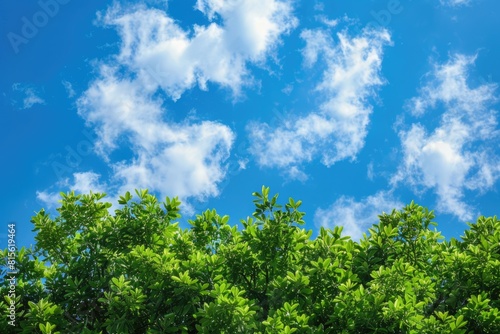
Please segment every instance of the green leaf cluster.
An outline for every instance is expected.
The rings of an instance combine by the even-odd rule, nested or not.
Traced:
[[[495,217],[481,217],[458,239],[445,240],[435,227],[433,212],[412,202],[400,210],[380,214],[378,221],[358,243],[342,233],[342,228],[321,229],[316,237],[304,229],[304,212],[300,211],[301,202],[290,199],[284,204],[278,203],[278,195],[271,195],[268,187],[254,193],[255,212],[238,224],[230,225],[228,216],[221,216],[214,210],[207,210],[189,221],[191,228],[181,229],[178,223],[181,202],[176,197],[162,202],[144,190],[120,196],[118,209],[104,201],[105,194],[63,194],[57,217],[52,217],[42,209],[33,217],[36,245],[29,249],[23,248],[16,252],[17,279],[16,286],[16,327],[10,326],[8,317],[0,317],[0,333],[356,333],[500,333],[500,221]],[[9,281],[0,282],[0,313],[7,314],[11,300],[8,296]],[[0,265],[6,266],[8,252],[3,250]]]

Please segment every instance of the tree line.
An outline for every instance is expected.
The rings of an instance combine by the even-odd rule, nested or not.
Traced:
[[[134,197],[128,192],[119,198],[119,208],[112,213],[103,193],[78,195],[72,192],[63,195],[55,218],[42,209],[32,218],[36,244],[30,248],[21,248],[15,252],[16,274],[15,298],[9,298],[8,264],[9,250],[5,248],[0,260],[3,270],[0,294],[0,332],[5,333],[357,333],[500,333],[500,221],[495,217],[481,217],[466,230],[460,240],[447,240],[436,230],[433,212],[412,202],[403,208],[379,215],[379,222],[371,227],[358,243],[342,233],[342,228],[321,229],[316,237],[304,229],[304,212],[300,211],[301,201],[292,199],[280,206],[277,194],[271,196],[269,188],[263,187],[261,191],[253,193],[255,208],[252,216],[230,226],[228,216],[221,216],[214,210],[207,210],[189,221],[190,229],[179,228],[180,200],[168,197],[163,203],[145,190],[137,191]],[[15,326],[9,325],[11,305],[15,305]]]

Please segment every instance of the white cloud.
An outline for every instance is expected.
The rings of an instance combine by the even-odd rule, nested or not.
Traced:
[[[60,203],[59,202],[61,198],[60,197],[59,193],[55,192],[45,191],[37,191],[36,193],[36,197],[44,207],[50,210],[58,207]]]
[[[470,57],[462,55],[455,55],[447,64],[443,65],[435,64],[433,72],[428,74],[432,79],[422,88],[420,96],[414,98],[409,101],[408,107],[414,116],[419,116],[430,109],[435,108],[438,103],[444,103],[448,109],[458,109],[460,112],[473,113],[479,109],[485,109],[492,99],[495,87],[491,85],[482,85],[476,88],[470,88],[467,82],[468,76],[467,68],[475,63],[476,56]]]
[[[101,19],[107,25],[116,26],[122,38],[121,53],[117,56],[120,62],[129,66],[145,81],[154,86],[158,85],[175,100],[180,98],[184,91],[197,85],[205,91],[209,81],[231,89],[235,96],[239,95],[242,87],[251,83],[253,79],[246,66],[248,62],[259,64],[264,62],[280,42],[280,36],[296,26],[297,21],[292,14],[291,1],[263,0],[198,0],[195,8],[206,14],[209,19],[213,21],[220,17],[223,24],[213,22],[206,26],[195,25],[192,31],[183,30],[165,11],[139,6],[127,11],[117,6],[112,7]]]
[[[249,161],[250,160],[246,158],[244,159],[240,159],[237,161],[238,165],[238,170],[243,170],[247,169],[247,165]]]
[[[329,19],[327,16],[323,15],[315,15],[315,20],[320,22],[329,27],[336,27],[339,23],[339,19]]]
[[[91,191],[95,193],[101,193],[105,192],[105,186],[99,182],[100,175],[96,173],[92,172],[84,172],[80,173],[73,173],[74,180],[74,184],[69,188],[77,193],[86,194]]]
[[[107,186],[99,182],[100,175],[93,172],[82,172],[80,173],[73,173],[73,177],[72,180],[66,179],[61,180],[57,185],[57,187],[63,187],[68,189],[68,191],[73,191],[78,194],[87,194],[91,191],[94,193],[104,193]],[[57,208],[60,204],[61,197],[59,192],[53,192],[49,190],[42,191],[37,191],[36,194],[37,199],[48,209],[52,209]]]
[[[99,138],[96,145],[99,149],[99,153],[109,160],[109,155],[119,145],[128,144],[134,158],[123,161],[108,161],[113,171],[112,182],[117,185],[119,193],[136,188],[147,188],[164,196],[178,196],[182,198],[195,197],[199,199],[218,195],[217,184],[223,180],[226,170],[224,162],[228,157],[234,140],[234,134],[228,127],[219,123],[206,121],[196,124],[183,123],[171,124],[163,121],[164,110],[160,99],[152,97],[152,93],[144,90],[141,82],[124,78],[118,79],[110,68],[103,68],[103,78],[95,81],[84,95],[78,100],[78,109],[81,116],[91,125],[95,127]]]
[[[33,105],[38,104],[45,104],[45,102],[41,97],[37,96],[35,92],[32,90],[29,89],[25,91],[26,95],[26,96],[23,101],[23,109],[28,109],[32,107]]]
[[[472,0],[440,0],[440,3],[443,5],[449,6],[453,7],[464,6],[471,4]]]
[[[408,183],[419,191],[433,189],[438,197],[438,207],[441,211],[453,214],[463,220],[473,219],[474,209],[464,201],[464,191],[469,190],[485,191],[491,188],[500,176],[499,159],[492,150],[498,138],[496,112],[490,109],[490,105],[496,101],[494,93],[496,86],[491,84],[485,84],[472,89],[467,82],[469,68],[474,64],[476,57],[469,57],[455,54],[447,63],[434,66],[434,70],[428,74],[428,81],[421,90],[419,96],[410,100],[407,106],[415,116],[421,116],[430,111],[442,107],[444,111],[441,116],[440,123],[432,129],[427,129],[421,124],[413,124],[410,129],[400,131],[404,160],[397,173],[392,180],[393,185],[400,183]]]
[[[100,23],[117,28],[122,42],[118,54],[99,65],[99,75],[77,101],[78,113],[97,132],[96,151],[107,162],[111,172],[108,182],[101,187],[113,191],[112,196],[138,188],[146,188],[163,196],[179,196],[184,202],[189,199],[202,200],[219,194],[219,186],[227,175],[227,161],[236,136],[229,127],[217,122],[207,121],[197,122],[187,116],[180,124],[167,121],[170,110],[165,109],[162,91],[173,100],[179,99],[184,91],[197,85],[206,90],[208,81],[228,89],[237,97],[245,85],[251,83],[252,79],[248,64],[262,65],[273,55],[282,35],[297,25],[297,20],[292,16],[291,0],[199,0],[195,7],[204,13],[211,23],[205,26],[196,25],[190,30],[184,30],[163,10],[150,8],[140,5],[124,8],[116,4],[98,18]],[[79,179],[75,177],[76,185],[83,190],[84,181],[97,181],[88,175]],[[128,149],[129,157],[121,159],[124,149]],[[240,168],[246,168],[246,161],[240,160]]]
[[[290,118],[281,126],[274,129],[267,124],[250,124],[248,129],[252,144],[251,151],[255,156],[259,165],[269,167],[278,167],[288,171],[290,167],[297,167],[319,156],[323,164],[329,166],[338,161],[355,158],[363,147],[372,107],[368,99],[374,95],[374,90],[383,83],[380,73],[384,46],[391,43],[388,31],[370,29],[355,37],[349,37],[346,31],[337,34],[337,42],[324,30],[305,30],[301,37],[307,42],[303,52],[305,66],[312,67],[321,56],[327,65],[321,82],[317,85],[316,90],[321,93],[325,101],[319,108],[319,111],[312,112],[304,117]]]
[[[343,234],[351,236],[353,240],[357,240],[361,239],[364,233],[374,224],[378,223],[378,216],[384,212],[390,213],[394,209],[399,209],[404,205],[394,198],[391,193],[387,192],[381,191],[358,202],[354,198],[343,196],[334,202],[331,206],[326,209],[319,209],[315,212],[314,221],[317,227],[333,228],[335,226],[343,226]]]
[[[375,177],[374,166],[373,162],[370,162],[367,166],[367,178],[371,181],[373,181]]]
[[[21,109],[29,109],[35,105],[36,104],[45,104],[45,100],[39,96],[39,93],[32,87],[28,85],[18,83],[14,83],[12,86],[13,91],[20,92],[22,101],[22,105]]]
[[[73,88],[72,84],[70,82],[63,80],[62,83],[67,93],[69,98],[73,98],[76,94],[75,90]]]
[[[292,166],[287,172],[287,175],[293,180],[298,180],[302,182],[304,182],[308,180],[308,175],[302,171],[296,166]]]

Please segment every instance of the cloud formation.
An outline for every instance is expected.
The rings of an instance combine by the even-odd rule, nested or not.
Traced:
[[[465,6],[471,4],[472,0],[440,0],[440,3],[443,5],[454,7]]]
[[[473,89],[467,81],[469,72],[477,57],[457,54],[452,56],[445,64],[435,64],[432,72],[427,74],[427,81],[420,91],[420,95],[410,100],[407,107],[415,117],[421,117],[431,111],[435,113],[443,110],[439,118],[439,124],[434,127],[426,127],[419,123],[413,123],[410,128],[399,132],[404,159],[397,173],[392,180],[393,185],[404,183],[411,185],[418,191],[433,190],[438,198],[438,209],[456,216],[463,221],[473,219],[474,209],[463,201],[464,192],[468,190],[481,192],[491,189],[500,176],[499,158],[494,153],[494,146],[498,139],[497,120],[497,112],[489,108],[496,100],[495,93],[496,85],[485,83]]]
[[[163,195],[177,195],[184,199],[192,196],[200,199],[218,195],[217,185],[225,176],[224,161],[228,158],[234,139],[234,135],[231,129],[221,123],[206,121],[195,124],[184,123],[172,124],[163,120],[163,115],[166,111],[162,107],[162,101],[144,90],[142,83],[129,79],[119,78],[109,69],[103,69],[104,76],[97,80],[78,101],[78,111],[87,123],[95,128],[98,135],[96,146],[100,154],[108,160],[113,172],[113,182],[120,184],[118,193],[137,188],[145,188]],[[131,159],[120,161],[109,161],[109,154],[127,142],[133,155]]]
[[[387,30],[366,29],[358,36],[350,37],[346,31],[338,32],[336,40],[325,30],[304,30],[301,35],[306,44],[303,53],[305,67],[310,68],[322,60],[326,66],[321,82],[316,86],[316,90],[324,100],[317,110],[302,117],[291,118],[278,128],[272,128],[267,124],[254,123],[248,126],[248,131],[252,145],[251,150],[259,165],[265,167],[276,167],[286,171],[294,171],[289,176],[300,175],[302,179],[304,175],[297,170],[304,163],[319,157],[324,165],[330,166],[339,161],[347,159],[354,160],[364,144],[372,108],[369,99],[374,96],[376,88],[384,83],[380,73],[384,46],[391,45],[391,39]]]
[[[78,113],[97,134],[95,146],[96,152],[107,162],[111,172],[108,183],[102,187],[118,194],[138,188],[146,188],[163,196],[178,196],[184,201],[190,198],[202,200],[219,194],[218,186],[227,174],[227,161],[236,135],[229,127],[218,122],[185,120],[176,124],[169,120],[168,115],[175,111],[165,109],[165,98],[179,99],[185,91],[198,85],[202,89],[207,89],[208,82],[230,89],[235,97],[240,94],[242,87],[251,83],[252,77],[247,64],[264,64],[280,42],[280,37],[298,24],[292,13],[291,1],[263,0],[198,0],[195,8],[204,13],[210,22],[207,26],[196,25],[190,30],[184,30],[165,11],[140,5],[125,7],[116,4],[98,16],[102,24],[116,28],[121,38],[119,53],[98,65],[99,75],[77,101]],[[117,158],[116,151],[129,148],[129,157]],[[69,188],[78,188],[82,176],[74,174],[74,183]],[[50,193],[40,192],[39,198],[50,200]]]
[[[62,83],[62,84],[67,92],[68,98],[72,98],[76,96],[76,92],[73,87],[71,83],[71,82],[63,80]]]
[[[18,83],[13,83],[12,88],[13,92],[18,92],[19,98],[22,102],[16,100],[13,104],[20,105],[19,108],[24,110],[29,109],[36,104],[45,104],[45,100],[38,95],[40,95],[37,90],[29,85]]]
[[[95,193],[106,193],[106,185],[99,182],[100,175],[91,171],[88,172],[74,173],[72,180],[68,179],[68,178],[61,180],[57,186],[60,187],[66,187],[76,192],[74,193],[87,194],[91,192]],[[59,206],[59,202],[61,199],[59,192],[52,192],[49,190],[45,190],[43,191],[37,191],[36,194],[37,199],[42,203],[49,209],[53,209]]]
[[[174,100],[179,99],[184,91],[198,85],[202,90],[206,90],[209,81],[231,90],[235,96],[240,95],[242,86],[252,84],[252,77],[246,63],[263,64],[280,42],[281,35],[288,32],[297,25],[297,21],[293,15],[291,1],[263,0],[198,0],[195,8],[205,14],[211,23],[205,26],[195,25],[191,31],[186,31],[162,10],[139,6],[126,10],[117,5],[109,9],[101,18],[102,22],[117,29],[122,39],[121,49],[118,58],[119,62],[128,66],[147,82],[162,89]],[[217,24],[218,18],[223,23]]]
[[[326,209],[319,209],[315,212],[314,219],[315,224],[318,228],[322,227],[331,229],[336,226],[343,226],[343,234],[348,235],[354,240],[358,240],[362,238],[364,232],[374,224],[379,222],[378,216],[383,212],[391,213],[393,209],[399,209],[403,207],[402,203],[394,198],[390,192],[381,191],[373,195],[365,198],[358,202],[354,198],[350,197],[342,196]]]

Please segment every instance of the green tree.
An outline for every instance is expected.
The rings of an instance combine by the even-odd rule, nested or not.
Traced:
[[[300,211],[301,202],[291,199],[279,205],[278,195],[271,195],[269,188],[254,193],[255,212],[239,224],[229,225],[229,216],[221,216],[214,210],[206,210],[189,221],[191,228],[179,228],[180,203],[177,198],[167,198],[163,203],[145,190],[125,194],[119,199],[117,208],[104,201],[105,194],[62,194],[61,205],[55,218],[42,210],[33,217],[36,245],[29,249],[22,248],[15,253],[17,272],[16,298],[8,297],[10,286],[4,269],[0,290],[0,312],[8,314],[11,303],[15,304],[16,326],[9,325],[9,317],[0,317],[0,333],[363,333],[500,333],[500,221],[495,217],[481,217],[467,229],[461,239],[445,240],[436,229],[433,212],[412,202],[403,208],[379,215],[380,219],[359,242],[343,235],[341,227],[321,228],[315,238],[303,228],[305,214]],[[3,250],[0,263],[6,269],[9,252]]]

